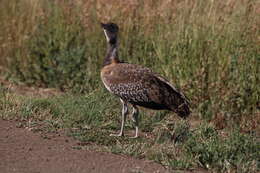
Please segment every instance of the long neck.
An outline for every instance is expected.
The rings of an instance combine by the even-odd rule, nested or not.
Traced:
[[[120,61],[118,57],[118,52],[117,43],[111,44],[112,43],[108,43],[106,55],[104,60],[103,65],[104,66],[108,65],[112,63],[119,63]]]

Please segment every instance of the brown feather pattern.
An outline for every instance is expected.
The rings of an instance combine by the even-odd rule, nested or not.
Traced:
[[[176,112],[179,116],[183,117],[187,117],[190,112],[189,106],[189,102],[183,94],[177,90],[165,79],[159,75],[153,72],[149,69],[138,65],[123,63],[113,63],[106,66],[102,69],[101,74],[102,81],[110,92],[118,96],[125,101],[130,103],[134,105],[137,105],[152,109],[158,109],[156,110],[165,109],[170,110]]]

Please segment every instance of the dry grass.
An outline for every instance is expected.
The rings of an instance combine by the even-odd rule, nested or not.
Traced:
[[[94,102],[99,103],[101,99],[115,100],[104,93],[99,78],[99,71],[105,51],[105,40],[99,22],[113,21],[120,26],[120,56],[123,60],[149,67],[167,77],[177,88],[181,88],[191,100],[193,110],[192,119],[199,120],[192,124],[192,128],[200,127],[201,121],[206,121],[209,126],[222,131],[227,134],[237,128],[241,132],[238,138],[245,139],[242,133],[255,134],[258,136],[260,119],[259,105],[260,101],[259,72],[260,38],[260,3],[256,0],[232,0],[228,1],[200,0],[137,1],[138,0],[118,1],[95,0],[89,1],[79,0],[75,1],[27,0],[22,1],[10,0],[0,2],[0,73],[3,78],[18,84],[30,85],[31,88],[44,87],[58,88],[64,91],[72,91],[76,93],[85,93],[90,100],[86,101],[82,98],[75,98],[71,95],[52,100],[39,99],[23,101],[20,97],[8,95],[7,100],[0,102],[1,106],[6,111],[5,116],[11,116],[19,113],[28,116],[38,116],[52,118],[52,114],[63,117],[64,121],[58,121],[59,127],[65,126],[69,127],[84,126],[81,122],[95,126],[98,120],[84,116],[89,112],[99,118],[102,112],[110,119],[113,113],[118,113],[117,103],[96,106]],[[107,125],[106,120],[101,118],[99,125],[105,123],[86,136],[81,130],[78,137],[84,140],[90,140],[105,146],[118,142],[118,146],[109,149],[110,151],[129,154],[133,151],[134,155],[143,156],[144,152],[148,152],[147,157],[173,167],[178,166],[184,168],[196,164],[185,156],[178,160],[179,154],[167,143],[169,133],[173,135],[171,130],[167,126],[173,119],[169,118],[156,124],[165,113],[153,113],[155,119],[144,118],[143,128],[150,133],[155,125],[159,135],[151,136],[151,140],[140,147],[155,147],[150,151],[135,148],[136,143],[119,141],[106,138],[108,131],[113,131],[117,126],[110,121]],[[203,141],[201,134],[196,133],[202,141],[198,141],[194,152],[190,157],[204,166],[211,164],[213,170],[218,169],[226,163],[219,156],[217,165],[211,160],[207,160],[206,156],[200,157],[206,163],[200,163],[199,154],[201,146],[207,148],[209,153],[211,148],[217,153],[218,148],[212,139]],[[229,145],[230,141],[218,138],[213,129],[213,137],[221,147],[223,143]],[[161,144],[152,145],[158,137],[158,141],[167,139]],[[57,99],[65,108],[65,110],[56,104]],[[156,150],[175,154],[159,154]],[[222,152],[230,154],[230,149],[223,147],[228,150]],[[197,139],[190,138],[190,142],[196,142]],[[236,159],[236,163],[245,162]],[[161,131],[159,127],[167,127]],[[86,110],[82,105],[88,105]],[[101,131],[98,138],[95,136]],[[246,142],[240,145],[247,146]],[[69,118],[72,113],[74,118]],[[129,149],[124,151],[124,146]],[[38,111],[37,106],[42,107]],[[114,116],[113,120],[119,120]],[[1,96],[6,94],[2,91]],[[167,147],[163,146],[166,141]]]

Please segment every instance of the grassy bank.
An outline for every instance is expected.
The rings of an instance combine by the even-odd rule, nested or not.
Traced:
[[[48,124],[48,129],[58,129],[62,128],[75,129],[69,133],[83,141],[90,141],[100,145],[106,150],[117,153],[122,153],[152,159],[170,167],[187,168],[199,166],[212,170],[223,171],[236,169],[242,172],[249,170],[255,171],[257,160],[255,154],[256,141],[260,120],[259,106],[260,86],[260,52],[259,41],[260,29],[259,2],[255,0],[233,1],[226,2],[205,0],[193,1],[120,1],[112,1],[108,3],[104,0],[84,1],[78,0],[73,2],[41,0],[37,1],[29,0],[20,1],[11,0],[0,2],[0,73],[1,77],[14,83],[37,87],[50,88],[56,88],[68,94],[62,96],[47,98],[39,97],[28,98],[11,93],[6,85],[1,84],[1,117],[6,118],[15,117],[34,122],[40,120]],[[120,57],[125,61],[146,66],[168,78],[177,88],[181,88],[191,100],[193,112],[191,121],[199,122],[189,130],[186,123],[175,119],[167,112],[143,112],[141,129],[148,134],[147,138],[134,141],[125,138],[121,139],[108,138],[107,134],[119,128],[119,102],[104,90],[99,78],[99,73],[105,52],[106,45],[104,36],[98,22],[112,21],[120,25]],[[184,139],[179,141],[180,145],[174,143],[171,138]],[[238,146],[244,146],[246,153],[242,152]],[[222,132],[227,135],[222,136]]]
[[[128,136],[133,136],[134,128],[129,116],[126,126],[126,137],[118,138],[109,136],[109,134],[119,130],[120,126],[120,111],[118,108],[119,101],[109,94],[104,90],[96,90],[83,96],[67,94],[63,94],[49,97],[42,97],[35,94],[33,96],[21,95],[18,90],[12,90],[2,87],[5,91],[0,100],[0,118],[7,119],[15,119],[19,120],[17,126],[26,128],[36,132],[56,132],[61,130],[80,141],[74,149],[88,149],[129,155],[138,158],[143,158],[155,161],[173,170],[186,169],[186,170],[203,168],[212,172],[225,172],[229,171],[242,172],[256,172],[259,168],[258,160],[259,152],[259,131],[255,130],[247,133],[241,132],[241,129],[237,128],[217,130],[212,124],[192,117],[189,123],[179,119],[171,113],[165,112],[142,111],[140,127],[141,131],[141,137],[137,139],[132,139]]]

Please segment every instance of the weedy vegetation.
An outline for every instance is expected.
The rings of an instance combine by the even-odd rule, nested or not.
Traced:
[[[259,152],[260,96],[260,36],[260,3],[255,0],[241,0],[224,2],[211,0],[185,1],[112,1],[108,4],[105,0],[84,1],[78,0],[73,2],[44,0],[37,1],[29,0],[19,1],[11,0],[0,2],[0,80],[0,117],[6,119],[21,119],[21,126],[28,126],[36,130],[56,131],[65,128],[68,134],[81,141],[80,149],[92,149],[105,151],[153,160],[171,169],[191,169],[202,168],[214,172],[257,172],[260,168]],[[121,27],[120,40],[120,57],[125,61],[149,67],[166,77],[190,98],[193,112],[188,122],[177,119],[172,113],[166,112],[145,111],[141,116],[141,123],[142,137],[136,140],[110,137],[108,135],[119,128],[120,114],[119,101],[105,90],[100,80],[99,73],[102,64],[106,46],[105,39],[99,24],[100,21],[113,21]],[[60,90],[64,94],[48,97],[42,97],[38,95],[28,97],[12,89],[5,84],[11,82],[16,85],[22,84],[30,87],[53,88]],[[128,133],[132,133],[132,125],[129,120],[126,126]]]

